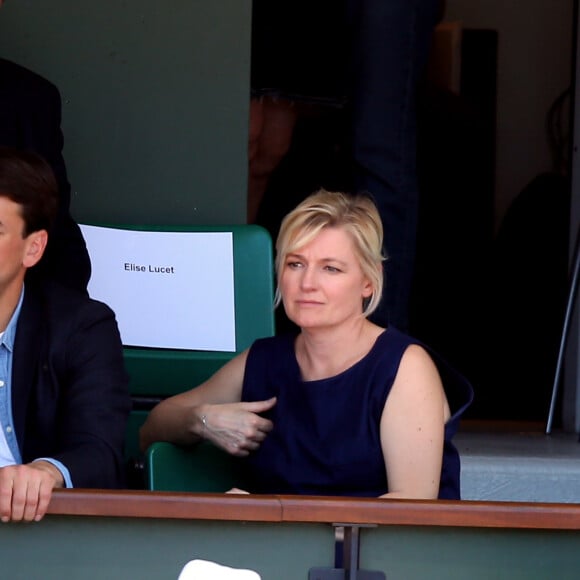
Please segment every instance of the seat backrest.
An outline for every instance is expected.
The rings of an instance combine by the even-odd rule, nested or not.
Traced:
[[[226,492],[234,486],[236,481],[236,459],[209,443],[205,441],[192,448],[184,448],[165,442],[154,443],[149,449],[146,455],[146,466],[147,488],[151,490],[168,491],[215,492],[219,493]]]
[[[114,229],[159,232],[231,232],[233,245],[235,342],[235,352],[199,350],[186,350],[124,346],[126,368],[130,376],[130,393],[136,397],[164,398],[195,386],[210,376],[226,362],[247,348],[258,338],[274,335],[273,290],[273,264],[271,239],[266,229],[253,225],[234,225],[230,226],[174,226],[168,227],[122,226]]]

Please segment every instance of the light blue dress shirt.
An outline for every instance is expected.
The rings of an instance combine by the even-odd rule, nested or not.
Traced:
[[[12,369],[14,342],[16,333],[17,324],[22,305],[24,294],[24,289],[23,287],[18,304],[0,340],[0,423],[3,430],[9,448],[17,464],[22,464],[22,459],[13,425],[12,407],[11,403],[12,399],[11,395],[12,389]],[[61,462],[51,458],[42,457],[35,459],[49,462],[59,469],[64,479],[65,485],[68,489],[73,487],[69,471]]]

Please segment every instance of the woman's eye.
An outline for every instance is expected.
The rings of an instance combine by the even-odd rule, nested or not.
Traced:
[[[287,267],[288,267],[291,269],[296,269],[301,267],[302,266],[302,262],[292,261],[287,263]]]
[[[328,265],[324,267],[326,270],[332,273],[337,273],[341,271],[339,268],[332,266]]]

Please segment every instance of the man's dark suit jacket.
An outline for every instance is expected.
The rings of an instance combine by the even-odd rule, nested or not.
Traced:
[[[90,262],[83,237],[78,226],[70,215],[70,186],[62,153],[63,139],[60,125],[61,121],[61,99],[57,88],[47,80],[25,68],[9,61],[0,58],[0,145],[33,151],[43,157],[51,166],[57,179],[60,196],[58,214],[45,255],[40,264],[29,272],[30,276],[48,275],[64,284],[84,291],[90,277]]]
[[[123,450],[126,422],[130,408],[127,376],[124,369],[120,337],[113,312],[104,304],[90,299],[82,293],[53,284],[27,284],[15,336],[12,377],[12,404],[14,427],[24,463],[42,457],[49,457],[59,460],[69,469],[74,487],[103,488],[121,487],[124,481]]]

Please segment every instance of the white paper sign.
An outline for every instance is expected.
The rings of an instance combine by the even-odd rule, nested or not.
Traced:
[[[233,241],[231,232],[147,232],[80,225],[91,259],[92,273],[88,288],[91,297],[106,303],[114,310],[124,345],[165,348],[235,352],[234,278],[233,271]]]

